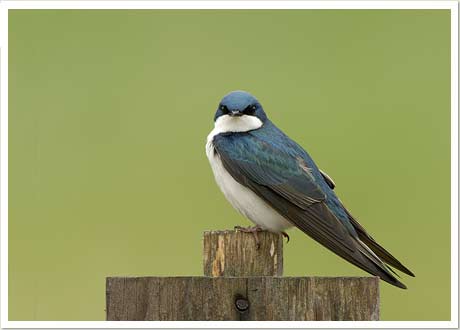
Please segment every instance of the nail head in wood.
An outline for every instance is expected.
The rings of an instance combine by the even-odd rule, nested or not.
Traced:
[[[237,298],[235,302],[235,305],[238,311],[243,312],[247,311],[249,307],[249,303],[247,299],[243,298]]]

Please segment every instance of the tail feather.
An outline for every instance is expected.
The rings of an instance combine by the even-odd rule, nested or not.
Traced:
[[[393,270],[382,262],[379,257],[375,255],[371,249],[367,246],[359,239],[356,240],[358,248],[362,255],[367,258],[370,263],[374,269],[374,275],[379,276],[383,280],[391,284],[403,289],[407,289],[407,287],[392,274],[397,275]],[[368,268],[369,267],[369,263],[367,263]]]
[[[393,267],[410,276],[415,277],[415,274],[412,272],[380,245],[370,236],[365,233],[361,233],[358,229],[358,237],[383,261]]]
[[[406,267],[390,253],[375,241],[365,230],[358,222],[348,211],[344,206],[345,211],[346,211],[351,222],[357,233],[359,238],[365,245],[371,249],[373,253],[379,257],[382,261],[408,275],[415,277],[415,274]]]

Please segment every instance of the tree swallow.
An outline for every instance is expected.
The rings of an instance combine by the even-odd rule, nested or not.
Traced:
[[[411,276],[416,276],[373,239],[343,205],[333,190],[335,184],[329,176],[320,170],[305,150],[285,134],[269,120],[260,103],[255,97],[245,91],[233,91],[222,98],[214,117],[215,127],[207,137],[206,152],[218,186],[232,206],[242,214],[256,224],[256,231],[261,229],[276,232],[284,232],[287,228],[295,226],[324,246],[351,263],[391,284],[401,288],[407,287],[395,277],[391,266]]]

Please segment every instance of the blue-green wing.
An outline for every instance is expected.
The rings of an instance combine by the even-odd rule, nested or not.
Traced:
[[[334,210],[332,205],[327,203],[332,191],[317,168],[308,157],[303,149],[283,135],[275,136],[267,140],[262,133],[234,133],[217,135],[214,139],[214,147],[224,166],[236,181],[250,189],[269,204],[279,213],[297,227],[321,244],[345,259],[368,272],[378,276],[389,283],[405,288],[388,270],[382,262],[366,249],[347,228],[347,224],[337,216],[339,210]]]
[[[325,202],[327,197],[326,193],[318,182],[322,177],[313,172],[313,168],[309,167],[302,155],[286,145],[282,148],[251,134],[237,134],[217,136],[214,140],[215,149],[228,172],[240,183],[251,189],[295,225],[321,242],[333,247],[352,251],[356,249],[349,236],[349,232],[330,210]]]
[[[314,203],[324,201],[326,197],[320,186],[316,183],[311,171],[300,156],[293,157],[281,149],[275,147],[248,134],[244,139],[237,139],[233,137],[224,138],[225,142],[218,138],[215,141],[215,147],[221,157],[227,165],[244,175],[239,178],[243,180],[247,179],[256,184],[268,187],[284,198],[302,209],[306,209]]]

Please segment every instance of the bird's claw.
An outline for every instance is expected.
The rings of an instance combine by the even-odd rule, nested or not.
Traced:
[[[281,233],[283,236],[283,237],[287,238],[287,242],[285,243],[289,243],[290,239],[289,235],[285,232],[281,232]]]

